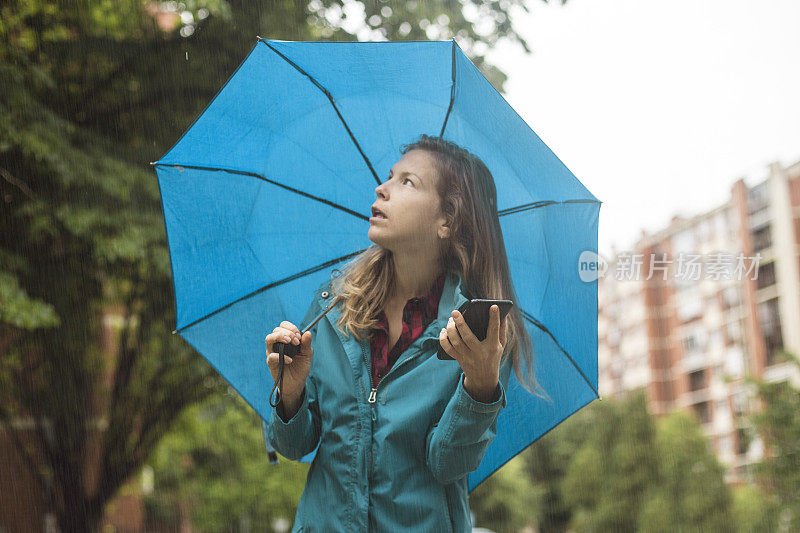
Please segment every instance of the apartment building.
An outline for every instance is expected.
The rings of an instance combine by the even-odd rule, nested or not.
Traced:
[[[772,162],[765,180],[750,187],[741,178],[732,185],[730,197],[725,203],[705,213],[688,218],[674,217],[666,227],[652,234],[644,233],[631,251],[615,252],[598,284],[599,322],[598,326],[599,388],[602,397],[620,396],[634,390],[645,390],[651,412],[659,416],[679,408],[694,411],[720,460],[729,467],[728,481],[737,482],[749,478],[749,465],[760,458],[763,452],[760,440],[749,440],[745,415],[755,408],[752,392],[743,381],[746,372],[771,381],[791,380],[800,386],[800,372],[781,358],[781,350],[800,354],[800,160],[787,168]]]

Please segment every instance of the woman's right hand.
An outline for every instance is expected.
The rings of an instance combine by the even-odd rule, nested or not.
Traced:
[[[295,403],[301,396],[304,388],[306,379],[309,374],[313,350],[311,346],[312,334],[309,330],[302,335],[299,330],[292,322],[284,321],[265,338],[267,349],[267,364],[271,372],[274,384],[278,382],[279,376],[279,355],[273,346],[276,341],[300,346],[299,353],[293,358],[284,353],[283,388],[280,392],[282,402],[286,404]]]

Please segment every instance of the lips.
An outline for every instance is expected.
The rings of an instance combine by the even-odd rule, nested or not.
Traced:
[[[373,206],[372,209],[372,216],[376,218],[384,218],[384,219],[388,218],[381,210]]]

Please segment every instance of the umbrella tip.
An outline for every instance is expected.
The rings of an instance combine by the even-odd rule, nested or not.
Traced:
[[[150,162],[151,165],[155,165],[157,163],[155,162]]]
[[[172,333],[172,334],[176,334],[177,332],[177,330],[173,330]]]

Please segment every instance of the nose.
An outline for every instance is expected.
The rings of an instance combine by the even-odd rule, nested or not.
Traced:
[[[386,200],[386,192],[384,187],[385,183],[382,183],[376,187],[375,191],[377,196],[382,199]]]

